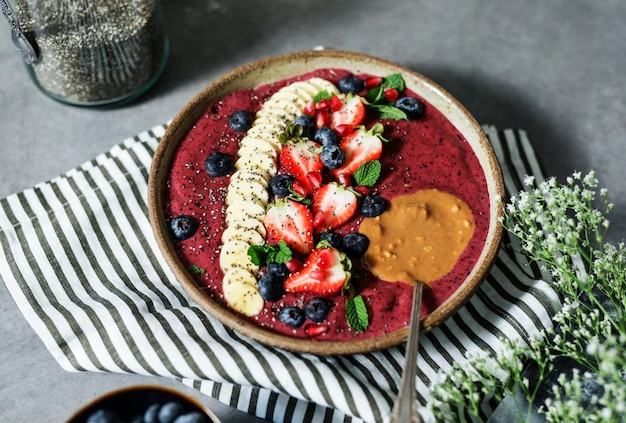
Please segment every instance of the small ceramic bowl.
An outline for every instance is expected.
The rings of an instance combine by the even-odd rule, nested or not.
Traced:
[[[501,170],[491,146],[480,126],[467,110],[454,98],[442,88],[424,76],[410,69],[382,59],[358,53],[335,50],[320,51],[306,51],[274,56],[251,63],[231,71],[213,82],[193,98],[177,115],[170,124],[155,153],[149,179],[149,213],[155,236],[164,257],[180,284],[196,303],[227,326],[263,343],[290,350],[324,355],[361,353],[386,348],[405,341],[408,334],[408,327],[372,338],[343,342],[325,342],[313,339],[298,339],[263,329],[214,300],[198,284],[182,263],[175,251],[165,213],[164,191],[173,158],[177,147],[187,132],[208,107],[227,95],[238,90],[255,88],[261,85],[285,79],[323,68],[341,68],[351,72],[383,76],[398,73],[404,77],[406,87],[416,93],[441,112],[456,128],[471,146],[484,172],[489,203],[490,219],[484,246],[473,268],[451,296],[422,320],[423,327],[427,329],[444,321],[460,307],[473,293],[487,274],[497,254],[501,240],[502,230],[499,220],[503,213],[498,198],[504,194]]]
[[[200,414],[204,419],[204,423],[219,423],[220,421],[212,411],[192,397],[182,392],[168,387],[155,385],[137,385],[114,390],[94,400],[77,411],[66,423],[108,422],[129,423],[138,421],[143,422],[143,417],[150,407],[156,408],[165,404],[173,402],[181,404],[183,408],[177,415],[195,412]],[[116,420],[106,420],[104,415],[116,415]]]

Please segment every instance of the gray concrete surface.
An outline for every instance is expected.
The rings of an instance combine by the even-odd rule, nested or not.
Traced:
[[[109,110],[71,107],[46,98],[31,82],[11,42],[9,27],[3,19],[0,29],[0,198],[55,176],[99,154],[128,137],[170,119],[196,93],[222,73],[250,61],[270,55],[309,48],[319,45],[363,52],[401,63],[431,78],[459,99],[481,123],[492,123],[501,128],[524,128],[529,134],[548,174],[563,178],[576,170],[584,172],[595,168],[601,184],[609,189],[610,198],[616,205],[610,237],[614,242],[626,238],[626,151],[626,3],[622,0],[557,0],[545,1],[483,0],[463,1],[445,0],[273,1],[164,0],[166,23],[171,43],[170,59],[161,79],[147,94],[129,105]],[[153,378],[125,375],[67,373],[61,370],[17,310],[4,285],[0,283],[0,422],[61,422],[84,403],[112,389],[131,384],[155,382]],[[194,393],[197,397],[210,404],[210,399]],[[157,381],[181,388],[176,382]]]

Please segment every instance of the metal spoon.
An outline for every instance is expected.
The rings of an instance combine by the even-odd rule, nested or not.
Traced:
[[[420,281],[416,281],[414,287],[410,328],[407,344],[405,363],[402,374],[400,389],[392,410],[390,423],[420,423],[421,419],[417,410],[415,392],[415,383],[417,359],[419,343],[421,303],[424,283]]]

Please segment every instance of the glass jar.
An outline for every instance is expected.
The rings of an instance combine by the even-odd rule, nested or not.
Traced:
[[[10,24],[14,42],[24,57],[29,74],[37,86],[46,94],[56,100],[73,105],[94,106],[117,104],[130,101],[147,91],[158,79],[166,64],[169,46],[163,23],[160,0],[0,0],[3,11]]]

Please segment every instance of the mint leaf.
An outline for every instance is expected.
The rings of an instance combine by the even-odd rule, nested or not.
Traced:
[[[292,256],[292,252],[284,240],[282,240],[277,244],[251,245],[248,249],[247,253],[250,257],[252,263],[260,267],[272,262],[285,262],[290,260]]]
[[[399,92],[402,92],[405,88],[405,83],[403,77],[399,74],[391,74],[384,79],[382,84],[383,88],[391,88],[395,89]]]
[[[376,160],[372,160],[362,164],[353,174],[353,178],[356,185],[360,185],[368,187],[374,186],[379,179],[382,168],[380,161]]]
[[[348,324],[353,331],[360,332],[366,330],[369,325],[369,318],[368,311],[362,296],[359,295],[352,298],[346,298],[346,307],[345,311]]]
[[[324,99],[330,100],[331,98],[331,96],[327,90],[323,90],[314,96],[314,103],[316,104],[320,101]]]
[[[289,261],[292,257],[292,251],[284,240],[280,240],[278,244],[278,248],[271,249],[273,250],[267,254],[266,259],[266,263],[277,262],[281,263]]]
[[[192,264],[187,267],[187,269],[188,271],[193,274],[203,274],[205,271],[206,270],[194,264]]]
[[[397,107],[390,105],[374,104],[369,106],[371,109],[377,112],[379,118],[381,119],[404,120],[408,120],[406,113]]]
[[[384,95],[383,88],[382,84],[369,90],[368,91],[365,96],[366,101],[368,102],[370,106],[374,105],[378,103],[382,100],[384,99]]]

